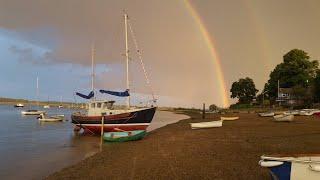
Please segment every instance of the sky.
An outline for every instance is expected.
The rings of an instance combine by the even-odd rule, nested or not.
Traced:
[[[223,0],[91,0],[40,0],[0,0],[0,97],[36,99],[36,78],[39,77],[39,99],[44,100],[60,100],[60,96],[65,101],[84,101],[74,96],[74,92],[88,93],[91,89],[91,45],[95,43],[96,53],[96,72],[95,85],[96,89],[124,90],[125,86],[124,28],[123,9],[129,14],[129,21],[139,46],[153,90],[157,97],[159,106],[190,107],[201,107],[202,103],[226,106],[237,101],[230,98],[231,83],[247,76],[254,80],[257,89],[261,90],[268,79],[270,71],[281,61],[284,54],[294,48],[298,48],[307,51],[312,59],[320,59],[318,38],[320,30],[320,1],[314,0]],[[131,90],[135,104],[150,99],[150,88],[146,85],[143,73],[131,33],[129,31],[130,69]],[[99,94],[99,98],[115,99],[123,103],[123,100]]]

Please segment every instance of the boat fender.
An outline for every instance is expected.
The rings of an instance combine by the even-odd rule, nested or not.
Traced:
[[[320,165],[309,165],[309,169],[313,171],[320,172]]]
[[[263,167],[272,167],[279,166],[283,164],[283,162],[279,161],[268,161],[260,160],[259,163],[260,166]]]

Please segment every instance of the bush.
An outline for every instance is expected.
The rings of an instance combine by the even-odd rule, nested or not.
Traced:
[[[230,105],[230,109],[244,109],[251,108],[254,106],[250,104],[242,104],[236,103],[238,104],[234,104]]]

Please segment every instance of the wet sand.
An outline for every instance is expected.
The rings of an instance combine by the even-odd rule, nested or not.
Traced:
[[[320,153],[320,119],[313,116],[296,116],[295,121],[290,123],[282,122],[272,122],[272,118],[268,117],[264,118],[259,117],[255,114],[233,114],[241,118],[235,121],[225,121],[222,128],[218,128],[195,130],[191,130],[189,123],[214,120],[218,120],[221,115],[212,115],[205,120],[201,119],[200,114],[189,114],[192,118],[171,124],[151,132],[141,141],[122,143],[105,143],[102,152],[88,158],[73,166],[64,169],[48,177],[48,179],[76,178],[79,179],[261,179],[270,179],[267,169],[259,167],[258,162],[262,154],[283,153]]]

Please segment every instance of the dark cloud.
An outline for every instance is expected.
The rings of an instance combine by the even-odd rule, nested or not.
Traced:
[[[192,103],[200,104],[202,102],[222,104],[219,81],[217,77],[217,67],[213,67],[212,59],[197,25],[188,11],[183,1],[161,0],[62,0],[30,0],[26,1],[16,0],[0,0],[0,28],[15,32],[17,38],[48,50],[39,57],[34,48],[13,47],[9,50],[19,56],[21,61],[42,65],[56,63],[76,64],[89,67],[91,63],[91,46],[93,41],[96,46],[96,64],[105,64],[115,69],[100,74],[96,82],[102,86],[108,86],[112,87],[121,86],[124,75],[124,37],[123,10],[126,9],[130,16],[130,21],[132,25],[143,55],[146,67],[150,74],[151,81],[157,94],[176,97]],[[293,48],[299,47],[309,52],[314,59],[319,59],[319,45],[315,38],[320,30],[319,19],[320,15],[315,7],[319,7],[318,1],[259,1],[231,1],[191,0],[192,4],[199,13],[214,41],[219,54],[228,90],[233,80],[246,76],[250,76],[256,81],[258,88],[262,88],[268,74],[275,64],[279,63],[283,54]],[[132,60],[131,77],[138,92],[146,92],[143,75],[140,68],[131,36],[129,40]]]

